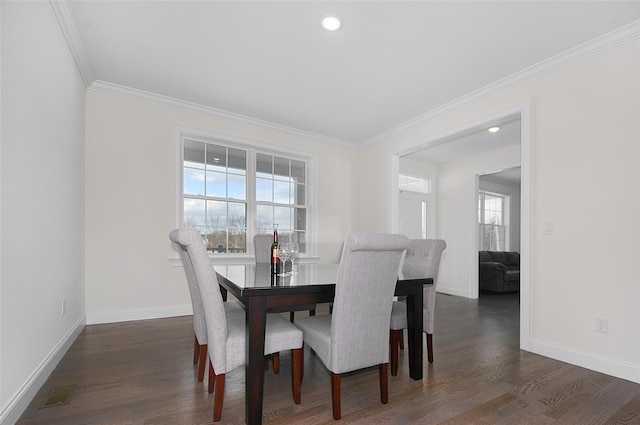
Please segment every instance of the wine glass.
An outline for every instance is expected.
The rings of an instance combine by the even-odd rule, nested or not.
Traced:
[[[286,264],[291,258],[291,251],[290,244],[286,243],[283,243],[279,244],[279,256],[281,260],[281,264],[282,268],[281,272],[278,276],[287,276],[290,274],[286,272]]]
[[[289,246],[289,254],[291,262],[291,270],[290,274],[293,275],[298,273],[294,271],[294,262],[297,257],[299,253],[299,245],[296,243],[290,243]]]

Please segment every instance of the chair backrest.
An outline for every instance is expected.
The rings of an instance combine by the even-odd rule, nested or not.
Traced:
[[[227,320],[222,297],[219,287],[216,274],[208,254],[202,236],[195,228],[183,228],[178,230],[176,238],[179,244],[185,247],[191,260],[202,300],[207,330],[209,355],[215,371],[225,371],[227,363],[226,356],[227,328]]]
[[[338,271],[331,326],[331,348],[329,369],[335,373],[341,373],[389,362],[389,324],[392,305],[392,301],[403,251],[407,248],[409,240],[405,235],[370,233],[351,233],[346,235],[342,256]]]
[[[256,264],[270,264],[270,248],[273,241],[273,235],[265,234],[255,234],[254,237],[254,244],[255,260]]]
[[[436,286],[439,267],[442,253],[446,248],[446,241],[438,239],[411,239],[406,251],[401,272],[412,276],[429,277],[434,278],[434,286]]]
[[[403,274],[418,277],[428,277],[433,278],[433,286],[425,286],[423,293],[423,300],[425,312],[424,319],[424,331],[431,334],[433,333],[434,316],[437,279],[442,252],[446,249],[446,241],[438,239],[413,239],[410,242],[405,254],[402,270]]]
[[[172,242],[176,244],[183,264],[191,297],[193,313],[193,326],[195,334],[199,344],[207,344],[207,328],[202,299],[198,285],[194,269],[186,247],[179,243],[178,237],[179,229],[175,229],[170,232],[169,237]]]

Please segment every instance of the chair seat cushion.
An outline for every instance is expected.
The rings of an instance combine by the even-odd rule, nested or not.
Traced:
[[[301,348],[303,345],[303,332],[294,325],[279,314],[267,314],[265,337],[265,355],[287,350],[294,348]],[[225,372],[216,370],[216,373],[227,373],[240,366],[245,364],[246,354],[246,342],[245,315],[243,314],[227,318],[226,368]]]
[[[303,331],[304,335],[304,340],[316,353],[325,365],[329,365],[331,344],[330,339],[332,315],[326,315],[321,315],[305,317],[296,320],[295,325]]]
[[[394,301],[392,305],[392,310],[391,314],[390,327],[391,330],[399,330],[408,328],[407,317],[407,309],[406,302],[402,301]],[[431,317],[428,309],[424,308],[423,311],[423,332],[428,333]]]
[[[303,345],[303,332],[296,326],[279,314],[267,314],[266,332],[265,339],[265,355],[295,348],[301,348]]]

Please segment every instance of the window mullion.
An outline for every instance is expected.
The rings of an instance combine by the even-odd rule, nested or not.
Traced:
[[[257,231],[257,212],[256,189],[256,176],[257,172],[256,167],[256,153],[255,149],[248,149],[247,152],[247,208],[247,235],[255,235]]]

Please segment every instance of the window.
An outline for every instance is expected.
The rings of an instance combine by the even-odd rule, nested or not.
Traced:
[[[301,252],[308,252],[307,241],[307,215],[308,173],[306,160],[212,139],[181,135],[181,178],[182,182],[181,201],[181,215],[183,225],[199,229],[211,253],[247,253],[248,245],[254,234],[272,233],[275,224],[281,240],[298,242]]]
[[[404,190],[413,192],[424,193],[431,193],[431,181],[429,180],[418,177],[415,177],[403,174],[399,174],[399,186],[400,190]]]
[[[508,249],[506,242],[507,236],[506,209],[507,211],[509,197],[502,195],[483,191],[479,191],[479,208],[478,212],[479,232],[480,250],[499,251],[504,251]]]
[[[257,227],[256,232],[259,234],[272,232],[275,224],[277,227],[280,239],[299,242],[300,252],[306,252],[307,213],[306,202],[306,163],[303,161],[272,155],[256,153],[256,180]]]

